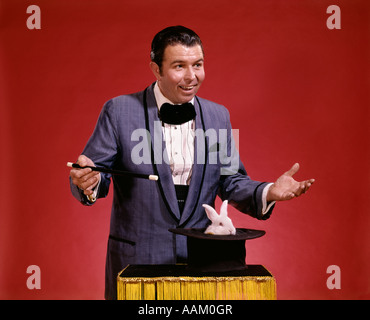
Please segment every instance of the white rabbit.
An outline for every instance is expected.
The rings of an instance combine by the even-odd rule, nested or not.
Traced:
[[[217,213],[215,209],[210,206],[204,203],[203,206],[209,219],[213,222],[205,231],[204,234],[225,235],[236,235],[236,230],[231,220],[228,216],[227,208],[228,204],[228,200],[225,200],[222,204],[220,210],[220,214]]]

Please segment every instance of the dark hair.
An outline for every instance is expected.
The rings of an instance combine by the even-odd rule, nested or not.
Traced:
[[[169,45],[181,44],[188,47],[191,47],[196,45],[200,45],[203,51],[202,43],[199,36],[193,31],[183,26],[170,26],[157,33],[154,37],[151,46],[151,55],[150,53],[151,60],[157,64],[161,71],[163,59],[165,49]]]

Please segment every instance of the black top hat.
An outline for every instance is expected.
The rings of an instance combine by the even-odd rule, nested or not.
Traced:
[[[266,231],[260,230],[237,228],[235,235],[220,235],[204,234],[205,228],[199,229],[194,228],[183,229],[177,228],[179,229],[169,229],[169,231],[178,234],[187,236],[188,254],[188,265],[190,269],[203,272],[225,272],[239,270],[243,270],[247,268],[245,261],[246,257],[245,240],[255,239],[264,235]]]

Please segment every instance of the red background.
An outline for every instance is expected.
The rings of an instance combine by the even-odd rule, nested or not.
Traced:
[[[263,0],[224,1],[212,0],[178,2],[174,1],[62,0],[47,1],[1,0],[0,5],[0,58],[1,148],[0,299],[102,299],[104,291],[104,267],[112,195],[90,208],[83,207],[70,195],[66,162],[76,160],[92,132],[103,103],[114,96],[140,91],[154,81],[149,66],[150,43],[155,33],[167,26],[181,24],[194,29],[202,38],[205,50],[206,79],[198,95],[225,105],[230,109],[232,126],[240,131],[240,153],[251,178],[263,181],[273,181],[296,161],[302,165],[296,179],[316,178],[316,183],[308,194],[292,201],[278,204],[271,218],[261,222],[230,209],[235,226],[267,230],[266,237],[247,242],[247,262],[265,265],[277,279],[278,299],[370,299],[369,262],[369,75],[369,22],[370,2],[366,0]],[[330,30],[326,27],[327,7],[334,4],[341,8],[342,30]],[[28,30],[26,9],[32,3],[41,7],[41,30]],[[29,290],[26,285],[28,266],[34,264],[41,268],[41,290]],[[341,270],[341,290],[328,290],[326,268],[337,264]]]

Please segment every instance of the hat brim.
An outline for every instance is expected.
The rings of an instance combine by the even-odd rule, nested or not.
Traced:
[[[233,241],[238,240],[248,240],[258,238],[266,234],[266,232],[262,230],[249,229],[241,228],[236,228],[236,235],[221,235],[205,234],[204,232],[207,228],[178,228],[176,229],[169,229],[170,232],[177,234],[183,235],[189,237],[200,239],[211,240]]]

